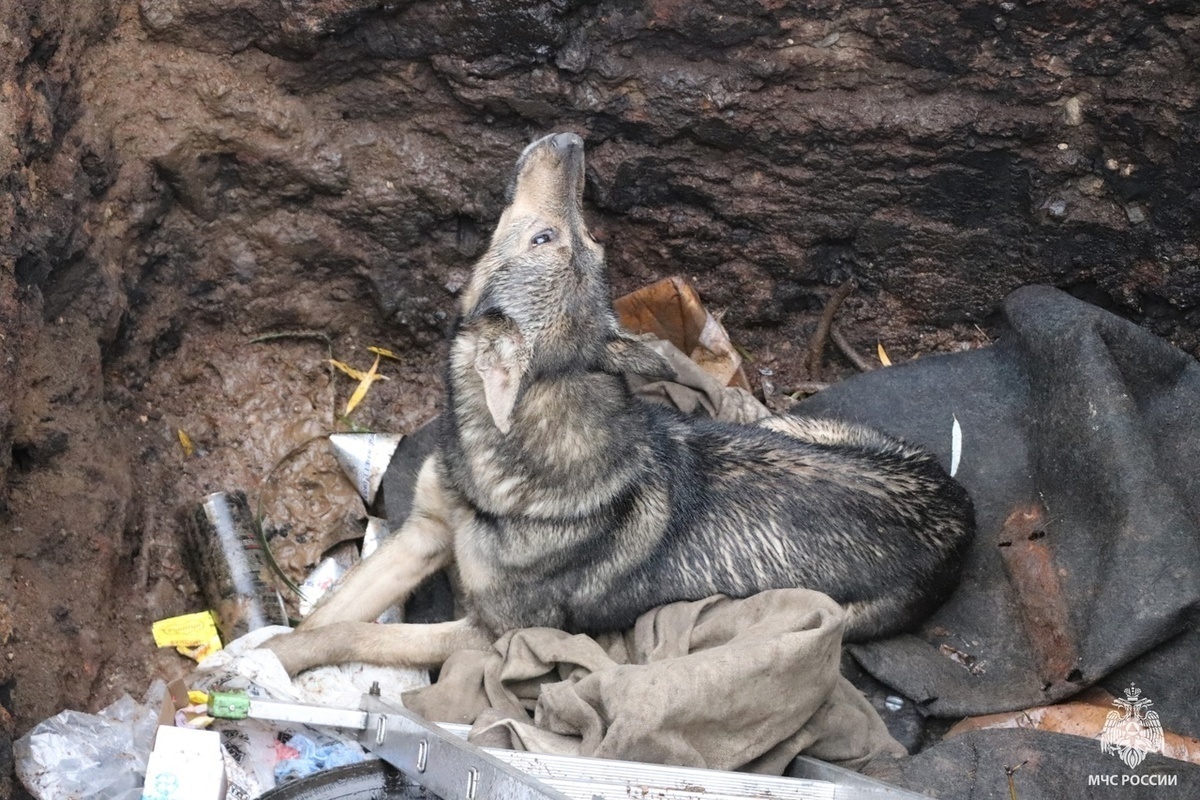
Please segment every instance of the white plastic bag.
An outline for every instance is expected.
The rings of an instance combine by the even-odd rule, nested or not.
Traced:
[[[13,745],[17,776],[37,800],[77,800],[81,798],[96,798],[100,800],[140,800],[147,762],[154,739],[160,708],[167,691],[164,681],[156,680],[140,704],[127,694],[97,714],[91,714],[69,710],[43,721]]]

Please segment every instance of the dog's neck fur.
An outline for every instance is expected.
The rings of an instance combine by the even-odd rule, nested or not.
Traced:
[[[593,360],[581,353],[569,369],[567,353],[545,364],[534,363],[523,377],[520,395],[508,432],[500,431],[489,413],[482,380],[474,364],[480,337],[471,331],[461,331],[452,344],[447,383],[451,430],[442,443],[444,461],[472,505],[486,514],[509,516],[585,515],[593,511],[609,484],[619,484],[633,464],[628,443],[640,441],[636,414],[630,414],[634,400],[621,377],[587,366]],[[502,451],[518,458],[497,458]],[[598,441],[610,445],[596,449]],[[510,471],[500,475],[504,463]]]

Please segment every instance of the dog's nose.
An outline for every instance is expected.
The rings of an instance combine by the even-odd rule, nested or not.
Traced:
[[[551,141],[552,146],[557,150],[561,152],[567,152],[573,149],[582,149],[584,145],[582,138],[576,134],[567,132],[554,135]]]

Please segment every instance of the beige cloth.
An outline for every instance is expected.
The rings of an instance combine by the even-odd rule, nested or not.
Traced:
[[[718,595],[701,601],[672,603],[641,615],[632,630],[595,639],[546,628],[521,629],[504,635],[489,651],[463,651],[445,663],[438,684],[404,695],[407,707],[432,720],[474,724],[471,740],[480,745],[718,769],[780,774],[799,752],[856,770],[880,754],[906,755],[869,703],[839,672],[843,614],[827,595],[804,589],[771,590],[739,601]]]
[[[752,424],[773,414],[749,392],[739,387],[725,386],[672,344],[664,340],[652,339],[645,343],[666,358],[676,373],[674,380],[650,381],[640,376],[628,374],[626,378],[632,390],[644,399],[669,405],[689,414],[695,414],[733,423]]]

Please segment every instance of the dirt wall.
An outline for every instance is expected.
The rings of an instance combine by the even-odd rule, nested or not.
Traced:
[[[149,643],[149,620],[196,609],[196,589],[179,557],[179,508],[218,488],[260,489],[272,465],[310,437],[336,427],[350,385],[327,367],[329,355],[368,367],[368,344],[399,352],[352,422],[403,430],[435,411],[439,398],[438,352],[459,290],[500,209],[508,166],[531,136],[561,128],[583,133],[589,146],[588,199],[597,234],[607,242],[615,287],[622,291],[673,273],[690,276],[751,356],[752,383],[766,373],[783,390],[808,377],[801,353],[832,287],[853,276],[860,286],[842,310],[842,329],[862,351],[882,340],[895,360],[987,342],[998,300],[1022,283],[1051,282],[1134,318],[1193,354],[1200,353],[1200,69],[1200,21],[1191,2],[647,2],[468,0],[385,3],[155,0],[78,3],[26,0],[0,8],[0,174],[0,552],[0,703],[19,731],[61,708],[103,704],[183,665]],[[283,556],[298,569],[316,541],[348,535],[360,507],[328,484],[333,468],[313,454],[270,488]],[[251,342],[258,333],[304,332],[303,336]],[[195,443],[190,457],[179,444],[180,429]],[[850,367],[832,355],[834,378]]]

